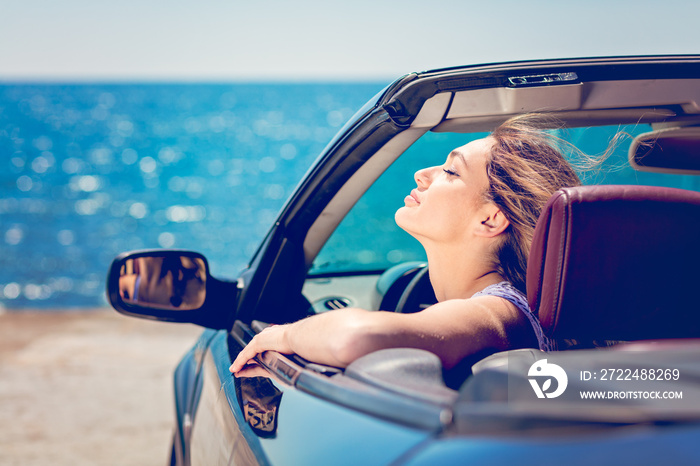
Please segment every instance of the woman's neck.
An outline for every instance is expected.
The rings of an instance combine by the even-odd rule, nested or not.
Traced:
[[[468,247],[457,248],[451,247],[425,247],[428,259],[430,279],[438,301],[443,301],[453,299],[466,299],[490,285],[504,281],[503,277],[499,274],[488,254],[483,254],[484,248],[478,248],[479,253]]]

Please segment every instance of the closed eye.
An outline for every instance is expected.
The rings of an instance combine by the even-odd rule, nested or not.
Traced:
[[[454,171],[455,170],[449,169],[443,169],[444,172],[450,176],[459,176],[459,174]]]

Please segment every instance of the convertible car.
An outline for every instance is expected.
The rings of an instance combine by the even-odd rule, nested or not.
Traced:
[[[357,112],[323,151],[297,187],[240,277],[229,280],[212,277],[205,257],[192,251],[154,250],[125,253],[114,260],[106,285],[114,309],[129,316],[202,325],[203,333],[174,370],[175,420],[171,465],[282,464],[592,464],[700,463],[700,303],[697,290],[700,242],[700,55],[535,61],[460,67],[408,74],[387,87]],[[512,115],[544,112],[558,122],[550,131],[593,156],[615,148],[600,168],[582,174],[585,186],[562,189],[553,195],[538,222],[527,269],[527,297],[546,334],[558,343],[556,352],[525,349],[492,354],[447,381],[437,356],[425,351],[399,347],[370,353],[342,369],[266,351],[257,359],[267,376],[235,379],[228,368],[244,344],[267,325],[292,322],[320,312],[341,312],[348,306],[388,312],[418,312],[435,302],[421,246],[394,225],[393,214],[413,186],[412,175],[418,168],[439,164],[452,148],[483,136]]]

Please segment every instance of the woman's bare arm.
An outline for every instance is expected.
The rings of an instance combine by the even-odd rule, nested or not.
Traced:
[[[483,296],[478,298],[444,301],[415,314],[400,314],[389,312],[376,312],[359,309],[347,309],[319,314],[291,324],[271,326],[256,335],[237,357],[229,370],[242,376],[246,365],[258,354],[270,350],[286,354],[295,353],[314,362],[340,367],[344,367],[361,356],[380,349],[398,347],[411,347],[425,349],[438,355],[446,368],[452,367],[465,357],[487,348],[502,350],[517,346],[525,346],[532,343],[534,336],[526,317],[510,303],[502,298],[491,296]]]

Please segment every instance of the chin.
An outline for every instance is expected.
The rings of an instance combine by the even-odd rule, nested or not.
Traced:
[[[405,226],[406,222],[406,216],[408,215],[408,211],[409,207],[403,206],[398,209],[395,213],[394,219],[396,224],[402,229],[405,231],[407,231]]]
[[[403,230],[407,233],[420,241],[420,236],[416,228],[414,228],[416,223],[415,219],[411,218],[410,213],[411,212],[410,208],[405,206],[398,209],[395,214],[395,222],[399,228]]]

